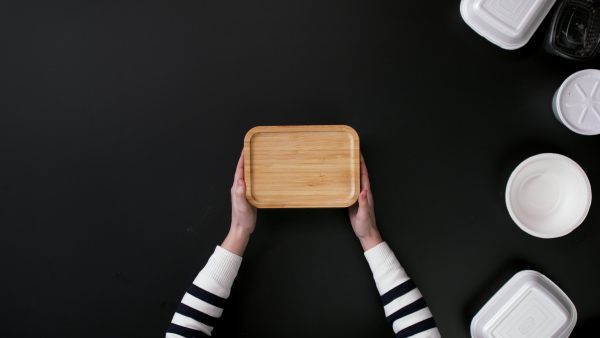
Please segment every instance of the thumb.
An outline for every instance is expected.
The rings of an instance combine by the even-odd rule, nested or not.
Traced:
[[[238,179],[236,183],[236,187],[235,192],[236,196],[240,198],[245,197],[245,183],[242,178]]]
[[[368,203],[367,200],[367,195],[368,191],[365,189],[361,191],[361,192],[358,199],[359,209],[366,208]]]

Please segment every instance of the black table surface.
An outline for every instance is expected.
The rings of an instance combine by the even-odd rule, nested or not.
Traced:
[[[511,171],[528,156],[550,152],[571,157],[586,171],[594,190],[600,183],[599,137],[577,135],[559,123],[551,111],[551,98],[564,79],[577,70],[598,67],[599,59],[580,64],[547,54],[542,46],[551,16],[546,18],[527,45],[515,51],[502,50],[474,32],[460,17],[459,1],[285,1],[209,2],[196,0],[38,1],[2,1],[0,5],[0,258],[2,294],[0,328],[1,337],[53,337],[162,336],[184,292],[228,231],[230,219],[229,190],[246,131],[258,125],[350,125],[358,132],[371,179],[379,230],[426,298],[443,337],[468,337],[471,320],[484,303],[519,270],[534,269],[549,277],[572,299],[579,318],[573,336],[590,337],[600,319],[600,208],[594,202],[584,223],[569,235],[554,239],[540,239],[527,234],[512,221],[505,206],[505,187]],[[344,209],[259,210],[258,222],[223,316],[213,333],[215,337],[393,337],[367,264]]]

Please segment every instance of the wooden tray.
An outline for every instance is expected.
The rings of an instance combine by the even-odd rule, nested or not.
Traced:
[[[360,160],[359,137],[355,130],[348,126],[266,126],[253,128],[245,135],[244,150],[245,180],[247,187],[246,196],[250,204],[260,208],[322,208],[347,207],[355,203],[360,192]]]

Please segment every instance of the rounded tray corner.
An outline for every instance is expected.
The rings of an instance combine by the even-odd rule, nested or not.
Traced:
[[[341,128],[349,132],[358,138],[358,134],[354,128],[348,125],[340,125]]]
[[[344,208],[349,207],[353,205],[358,201],[358,198],[360,194],[361,193],[357,193],[355,194],[344,201],[344,205],[339,208]]]
[[[259,126],[254,126],[256,127],[251,128],[246,134],[244,138],[244,143],[247,144],[256,133],[260,132],[261,129],[265,127]]]
[[[247,187],[245,197],[249,204],[257,208],[260,208],[260,202],[256,201],[256,200],[252,194],[251,190]]]

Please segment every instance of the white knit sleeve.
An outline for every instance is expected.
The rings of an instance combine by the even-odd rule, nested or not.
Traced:
[[[217,246],[213,254],[193,282],[184,296],[176,311],[166,334],[166,338],[196,337],[210,336],[217,321],[221,316],[227,299],[230,294],[232,285],[240,267],[243,258]]]
[[[409,337],[418,338],[437,338],[441,337],[431,313],[423,297],[412,280],[408,276],[385,241],[364,253],[373,274],[377,288],[382,299],[387,320],[392,326],[397,338]]]

